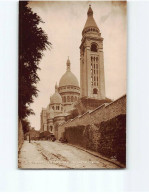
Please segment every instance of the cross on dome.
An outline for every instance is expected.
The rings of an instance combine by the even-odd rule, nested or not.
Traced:
[[[92,16],[93,15],[93,11],[91,7],[91,5],[89,5],[89,8],[87,14],[88,16]]]

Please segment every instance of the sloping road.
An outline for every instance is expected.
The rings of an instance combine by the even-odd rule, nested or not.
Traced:
[[[27,142],[29,141],[24,141],[21,151],[19,155],[19,168],[36,168],[38,169],[43,168],[60,169],[75,169],[73,168],[82,169],[87,169],[87,168],[91,169],[95,168],[96,169],[111,168],[109,169],[116,168],[120,168],[114,164],[100,158],[93,156],[93,155],[74,147],[66,144],[58,143],[60,142],[42,141],[31,141],[31,143]]]

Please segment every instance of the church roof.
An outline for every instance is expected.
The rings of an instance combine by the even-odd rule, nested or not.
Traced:
[[[70,61],[68,58],[67,63],[67,69],[63,76],[61,78],[59,83],[59,87],[66,86],[70,85],[79,87],[79,84],[77,79],[75,75],[71,72],[70,67]]]
[[[50,101],[51,104],[60,103],[62,103],[62,98],[60,94],[58,92],[58,87],[56,83],[55,88],[55,93],[51,96]]]
[[[51,104],[58,103],[62,103],[62,99],[59,93],[57,92],[56,92],[52,95],[51,100],[50,104],[51,102]]]
[[[84,29],[90,27],[97,27],[95,28],[99,29],[93,17],[93,11],[90,5],[87,13],[88,17],[84,27]]]

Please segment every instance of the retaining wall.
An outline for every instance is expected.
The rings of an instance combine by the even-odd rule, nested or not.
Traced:
[[[58,126],[58,134],[57,138],[59,139],[64,136],[65,128],[68,127],[76,126],[81,125],[87,125],[98,124],[104,121],[110,120],[111,119],[121,114],[126,114],[126,95],[125,95],[121,97],[109,104],[104,104],[98,107],[94,110],[90,112],[89,111],[80,116],[79,116],[64,123]]]

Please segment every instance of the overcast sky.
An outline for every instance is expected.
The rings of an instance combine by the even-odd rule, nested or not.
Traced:
[[[127,29],[126,6],[126,2],[96,2],[70,2],[33,2],[28,3],[32,10],[40,16],[45,23],[41,25],[41,26],[48,36],[49,40],[52,44],[52,49],[44,52],[44,56],[41,61],[40,66],[41,70],[37,72],[39,73],[40,81],[37,86],[40,92],[38,96],[35,100],[31,107],[36,114],[28,118],[32,125],[36,130],[40,130],[40,114],[42,107],[47,107],[50,101],[50,95],[54,94],[55,86],[55,82],[59,83],[61,76],[65,73],[66,69],[66,63],[68,56],[71,62],[71,69],[78,79],[80,83],[80,52],[79,48],[81,41],[82,34],[81,34],[87,18],[87,12],[90,3],[94,13],[94,18],[100,30],[101,34],[104,39],[103,43],[104,57],[105,79],[106,97],[116,99],[126,93],[126,80],[127,44]]]

